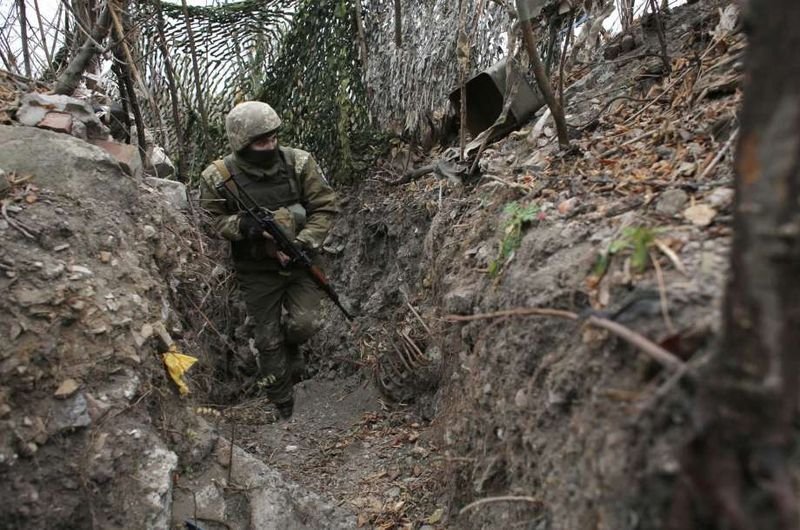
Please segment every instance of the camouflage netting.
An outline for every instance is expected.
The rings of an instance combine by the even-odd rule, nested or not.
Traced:
[[[205,157],[201,149],[204,137],[192,63],[192,52],[184,13],[180,5],[161,2],[166,45],[174,69],[182,109],[180,129],[191,150],[188,157],[190,174],[197,174],[208,161],[222,154],[227,147],[223,127],[224,117],[236,101],[255,98],[266,76],[266,66],[276,60],[284,34],[297,7],[297,2],[281,0],[246,0],[212,7],[188,6],[188,20],[192,29],[201,84],[201,90],[209,121],[209,151]],[[178,153],[176,126],[172,119],[170,95],[165,61],[159,45],[156,3],[140,3],[133,20],[140,28],[140,61],[145,64],[142,73],[160,112],[160,120],[153,116],[148,105],[142,105],[143,111],[149,114],[146,121],[151,124],[164,123],[166,131],[156,138],[166,137],[166,147],[176,157]]]
[[[382,144],[376,131],[420,137],[429,125],[447,115],[449,92],[459,85],[459,65],[456,52],[459,24],[466,29],[470,45],[469,66],[470,76],[504,56],[509,18],[504,8],[488,0],[464,0],[463,8],[451,0],[424,2],[405,0],[401,1],[402,45],[396,44],[394,1],[385,0],[362,0],[364,41],[359,40],[355,0],[247,0],[210,7],[192,7],[188,9],[209,123],[209,152],[202,151],[204,135],[194,80],[191,49],[182,6],[162,2],[165,37],[179,87],[181,129],[190,151],[187,156],[189,177],[196,175],[207,162],[226,151],[223,126],[224,115],[238,100],[257,99],[270,102],[285,120],[283,142],[312,151],[333,181],[345,184],[358,180]],[[179,153],[173,120],[164,58],[160,50],[156,3],[140,3],[132,21],[140,28],[138,50],[144,76],[157,105],[158,117],[146,103],[141,105],[149,124],[165,124],[163,134],[156,134],[174,157]],[[365,69],[361,62],[362,45],[368,51]]]
[[[397,46],[395,38],[394,0],[370,0],[365,15],[365,29],[367,37],[368,57],[365,78],[369,93],[369,104],[379,128],[399,133],[404,130],[414,136],[421,135],[429,120],[439,122],[448,110],[448,94],[459,86],[459,69],[456,50],[460,23],[460,2],[449,0],[437,0],[426,2],[407,0],[401,1],[401,46]],[[470,48],[470,76],[504,57],[507,32],[511,23],[507,11],[494,2],[483,0],[463,0],[465,17],[462,25],[466,30]]]
[[[355,35],[353,3],[345,0],[304,1],[284,39],[281,55],[269,69],[267,77],[259,96],[274,106],[284,120],[287,141],[310,151],[320,160],[331,181],[346,184],[357,181],[368,166],[382,142],[378,142],[367,110]]]

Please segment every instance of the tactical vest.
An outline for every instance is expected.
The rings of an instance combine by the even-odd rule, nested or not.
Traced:
[[[279,146],[279,169],[275,173],[261,177],[254,177],[239,169],[231,154],[221,160],[215,160],[214,165],[225,180],[232,175],[238,185],[244,189],[255,201],[259,206],[273,212],[276,220],[292,241],[305,224],[305,209],[302,205],[303,200],[301,183],[298,176],[294,150]],[[235,261],[261,261],[268,258],[264,245],[253,245],[247,240],[232,242],[232,254]],[[229,180],[226,185],[231,193],[236,194],[236,187]]]

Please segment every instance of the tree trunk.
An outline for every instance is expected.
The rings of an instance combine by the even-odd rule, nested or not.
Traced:
[[[547,75],[543,64],[536,47],[536,43],[531,26],[530,20],[526,19],[520,6],[521,0],[517,0],[517,12],[521,14],[519,20],[523,37],[532,65],[537,84],[553,116],[556,126],[559,143],[562,148],[569,147],[570,143],[569,140],[564,112],[562,107],[559,103],[554,94],[549,77]]]
[[[27,29],[28,25],[27,20],[25,0],[17,0],[18,14],[19,18],[21,42],[25,72],[26,77],[31,78],[32,75],[29,46],[29,41],[27,33]]]
[[[676,490],[671,521],[671,528],[709,528],[794,530],[800,528],[797,500],[795,427],[800,379],[800,54],[800,5],[794,0],[751,0],[747,17],[752,30],[747,65],[748,71],[736,165],[736,192],[731,270],[724,309],[724,329],[721,347],[700,382],[698,433],[685,453],[682,486]]]
[[[38,26],[41,42],[41,46],[49,69],[52,64],[52,56],[48,47],[47,44],[43,20],[41,15],[41,11],[39,7],[38,0],[34,0],[34,8],[37,19]],[[47,73],[46,71],[42,73]]]
[[[201,121],[203,129],[202,134],[203,143],[202,150],[202,158],[205,159],[208,152],[208,120],[204,102],[199,68],[197,58],[197,52],[186,0],[181,0],[188,40],[190,45],[192,69],[193,69],[195,89],[198,107],[201,117]]]
[[[111,23],[111,18],[108,5],[106,5],[101,12],[91,33],[91,38],[86,39],[75,57],[63,73],[59,76],[54,93],[56,94],[71,95],[79,83],[83,73],[93,58],[99,51],[95,45],[95,42],[101,42],[105,38],[109,31]]]
[[[170,94],[172,109],[173,125],[176,136],[178,155],[178,180],[184,181],[189,179],[186,173],[186,168],[187,154],[184,143],[183,132],[180,116],[180,109],[178,95],[178,90],[171,59],[167,45],[164,30],[164,19],[160,0],[156,0],[158,41],[158,45],[163,58]]]

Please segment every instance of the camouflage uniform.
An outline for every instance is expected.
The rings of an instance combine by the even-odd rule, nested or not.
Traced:
[[[304,368],[297,346],[311,337],[318,328],[318,310],[321,292],[306,272],[291,265],[284,269],[274,257],[274,244],[270,240],[251,241],[239,230],[243,214],[221,196],[215,187],[232,173],[238,185],[245,189],[261,207],[269,209],[289,237],[312,254],[319,249],[338,212],[335,195],[312,156],[303,150],[279,146],[276,158],[264,167],[245,161],[239,153],[257,137],[276,129],[281,121],[267,104],[247,101],[233,109],[226,120],[226,128],[233,153],[207,167],[202,173],[201,200],[203,205],[214,217],[214,225],[219,235],[231,241],[233,260],[238,282],[250,316],[255,320],[255,337],[260,373],[270,399],[277,404],[287,404],[291,412],[293,378]],[[287,316],[282,320],[283,309]]]

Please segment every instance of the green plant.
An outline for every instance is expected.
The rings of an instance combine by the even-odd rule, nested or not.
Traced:
[[[621,237],[613,241],[609,246],[607,251],[599,255],[594,267],[592,275],[599,277],[604,275],[610,262],[611,256],[624,251],[631,251],[631,265],[635,273],[641,273],[645,271],[649,262],[649,253],[655,242],[657,235],[661,230],[657,228],[638,226],[632,226],[624,229]]]
[[[540,209],[538,205],[534,203],[526,205],[521,205],[515,201],[506,205],[503,212],[507,217],[503,226],[504,234],[503,238],[500,242],[497,258],[490,263],[488,272],[491,277],[496,277],[502,268],[520,246],[522,238],[522,230],[525,225],[537,219]]]

